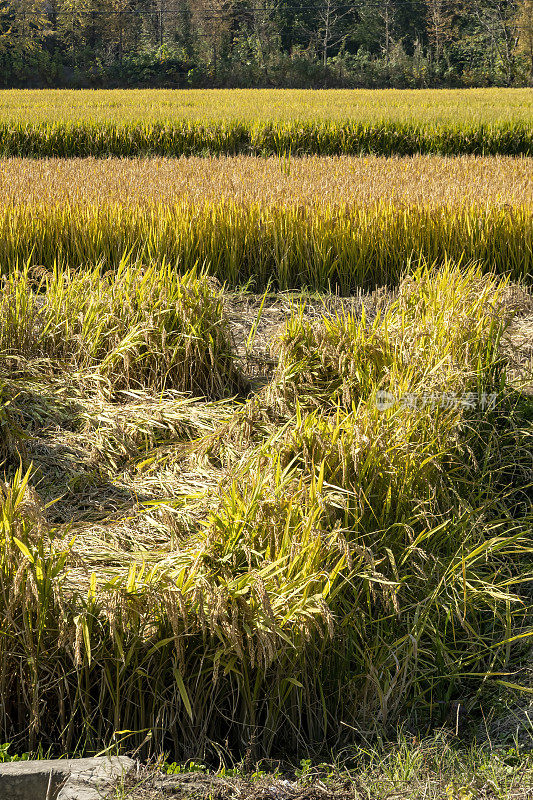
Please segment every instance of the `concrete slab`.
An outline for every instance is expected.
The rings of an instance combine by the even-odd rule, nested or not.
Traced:
[[[69,759],[12,762],[0,765],[0,800],[100,800],[120,778],[126,775],[133,769],[135,762],[127,757],[99,757],[95,758]]]

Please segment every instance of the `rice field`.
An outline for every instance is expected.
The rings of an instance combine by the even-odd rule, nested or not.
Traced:
[[[0,492],[0,739],[20,752],[50,747],[53,754],[132,751],[141,756],[214,761],[319,755],[394,734],[399,725],[417,731],[440,730],[459,703],[478,724],[529,687],[526,667],[533,627],[532,580],[533,172],[530,93],[523,89],[456,92],[0,92]]]
[[[77,205],[0,206],[0,271],[6,273],[16,264],[54,268],[54,264],[75,268],[82,266],[116,269],[126,256],[145,263],[168,264],[180,272],[202,267],[223,283],[233,288],[247,284],[257,290],[266,288],[335,291],[345,294],[382,285],[396,286],[403,275],[425,261],[434,262],[449,258],[464,262],[474,260],[489,272],[493,271],[530,283],[533,257],[531,206],[507,207],[427,207],[420,205],[405,208],[389,203],[372,206],[311,206],[245,205],[224,201],[199,205],[183,202],[167,206]]]
[[[529,89],[479,89],[471,90],[331,90],[323,91],[301,90],[114,90],[110,91],[10,90],[0,91],[0,155],[42,157],[168,156],[218,154],[282,154],[357,155],[365,153],[380,155],[414,155],[418,153],[501,155],[533,155],[533,100]]]
[[[396,284],[409,266],[451,258],[458,262],[475,260],[487,270],[530,281],[533,256],[532,232],[533,162],[529,158],[424,157],[391,159],[342,157],[274,158],[240,157],[177,159],[50,159],[40,160],[8,159],[0,163],[0,270],[7,274],[14,263],[53,268],[56,263],[73,267],[100,264],[115,270],[126,255],[147,263],[170,264],[181,271],[202,267],[227,286],[252,285],[259,290],[269,285],[282,289],[340,290],[345,295],[357,289]]]
[[[405,207],[421,206],[434,208],[449,205],[457,208],[473,206],[501,208],[508,206],[515,208],[533,205],[533,157],[455,157],[421,156],[385,159],[380,157],[337,157],[267,158],[221,156],[211,157],[132,159],[48,159],[34,160],[15,158],[0,160],[0,206],[25,205],[67,205],[84,206],[110,204],[143,206],[168,205],[184,202],[194,206],[224,202],[244,205],[317,207],[330,206],[371,206],[380,202]]]
[[[297,121],[343,122],[347,120],[377,122],[388,120],[394,122],[411,122],[422,125],[528,124],[533,117],[533,101],[530,89],[489,88],[491,89],[341,90],[217,89],[157,90],[0,90],[0,121],[10,123],[30,121],[47,124],[84,121],[120,123],[144,122],[148,124],[189,119],[194,121],[243,120],[250,123]]]

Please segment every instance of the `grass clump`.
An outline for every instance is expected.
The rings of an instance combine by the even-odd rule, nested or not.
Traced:
[[[401,727],[390,740],[365,741],[337,748],[326,756],[326,760],[302,758],[299,763],[284,759],[276,762],[260,761],[254,765],[244,761],[210,770],[208,765],[191,761],[184,764],[159,760],[157,764],[140,770],[134,779],[126,780],[117,790],[117,800],[161,800],[161,776],[166,783],[165,790],[177,796],[188,791],[192,781],[198,800],[207,800],[215,794],[223,800],[238,791],[249,799],[274,792],[284,800],[301,800],[305,797],[321,796],[326,800],[348,800],[355,795],[376,800],[385,800],[391,796],[413,800],[474,800],[497,797],[501,800],[528,800],[533,783],[533,756],[528,746],[493,746],[488,742],[462,742],[451,725],[432,734],[419,736]]]
[[[315,613],[306,613],[300,629],[298,668],[305,687],[314,686],[315,715],[307,724],[323,731],[320,709],[333,729],[337,713],[350,726],[389,724],[410,707],[432,718],[444,712],[451,686],[467,684],[469,671],[506,669],[506,654],[497,655],[493,642],[506,640],[505,626],[520,629],[528,615],[519,594],[525,575],[514,571],[513,563],[531,552],[528,534],[531,517],[522,492],[530,481],[532,429],[516,430],[503,404],[493,416],[460,401],[470,393],[501,394],[503,367],[497,344],[506,320],[501,308],[503,287],[472,269],[463,273],[448,265],[440,273],[422,272],[402,284],[398,298],[384,316],[367,325],[346,315],[302,328],[300,314],[291,319],[281,336],[278,375],[267,392],[288,415],[286,424],[245,460],[208,524],[214,564],[228,562],[244,570],[285,559],[284,579],[266,589],[273,607],[295,579],[308,576],[304,596]],[[399,395],[416,391],[419,408],[396,403],[390,410],[379,410],[374,399],[381,386]],[[303,646],[318,630],[331,632],[330,644],[318,653]],[[324,708],[323,696],[336,699],[331,717]],[[458,400],[449,408],[439,407],[442,396]],[[350,697],[349,702],[338,693],[341,684]],[[266,727],[276,727],[277,721],[269,717]]]
[[[208,279],[193,270],[181,276],[167,264],[145,267],[124,258],[116,271],[103,273],[100,267],[85,271],[73,271],[57,267],[40,275],[27,267],[4,278],[0,311],[3,321],[0,331],[0,350],[4,358],[46,359],[66,367],[92,374],[112,391],[143,388],[158,392],[171,389],[216,399],[238,393],[245,388],[245,382],[234,362],[231,339],[220,292],[214,291]]]
[[[305,320],[303,305],[297,314],[293,315],[276,343],[275,350],[278,357],[277,373],[271,388],[279,401],[282,397],[288,407],[294,410],[297,405],[311,404],[320,408],[341,406],[348,408],[364,399],[367,388],[377,382],[394,360],[393,350],[383,331],[379,316],[367,326],[364,311],[362,318],[344,314],[331,318],[324,318],[318,323]]]
[[[373,319],[367,319],[364,308],[361,316],[343,313],[313,321],[305,320],[303,307],[290,318],[274,347],[278,362],[275,376],[269,391],[273,402],[284,403],[292,410],[298,405],[309,403],[322,410],[334,410],[339,406],[348,411],[375,396],[378,390],[390,391],[398,401],[411,391],[429,393],[439,391],[449,393],[484,388],[471,383],[490,373],[493,387],[496,372],[501,364],[495,355],[501,335],[509,321],[502,301],[505,284],[471,269],[462,272],[446,262],[438,272],[428,273],[425,267],[403,280],[394,300],[384,316],[378,311]]]

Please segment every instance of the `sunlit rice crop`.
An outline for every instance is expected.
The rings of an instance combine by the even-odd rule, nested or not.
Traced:
[[[529,280],[533,256],[531,205],[513,206],[403,206],[383,202],[375,205],[349,206],[335,204],[285,206],[223,202],[196,204],[185,201],[170,205],[41,205],[0,206],[0,270],[6,275],[15,265],[32,264],[51,270],[56,263],[74,268],[97,264],[115,270],[126,255],[134,261],[170,265],[183,272],[203,264],[210,274],[233,286],[252,281],[258,289],[270,283],[282,289],[308,287],[325,290],[336,285],[344,293],[361,286],[394,285],[409,265],[448,258],[478,261],[487,270]]]
[[[504,347],[511,320],[509,280],[530,283],[533,270],[533,107],[529,90],[377,92],[222,91],[0,92],[0,739],[22,749],[51,746],[57,753],[133,749],[142,756],[171,751],[176,759],[225,757],[306,755],[386,733],[405,720],[422,730],[442,726],[455,699],[475,714],[484,692],[494,698],[521,664],[532,631],[531,556],[533,447],[531,395],[509,377]],[[272,339],[253,349],[265,305],[277,290],[299,290],[297,302],[285,293],[269,323]],[[387,285],[360,307],[360,297],[309,299],[309,289],[343,295]],[[238,317],[247,302],[258,309],[255,321]]]
[[[501,157],[450,157],[428,156],[384,159],[380,157],[346,157],[258,158],[247,156],[227,157],[212,157],[129,159],[6,159],[0,162],[0,204],[66,204],[80,206],[116,203],[127,205],[155,206],[160,203],[166,206],[186,201],[195,205],[224,201],[244,205],[301,205],[319,210],[323,205],[372,206],[380,201],[403,206],[422,205],[426,207],[485,205],[500,207],[507,205],[515,207],[533,204],[533,159]]]
[[[112,390],[146,388],[157,392],[172,389],[212,398],[236,394],[246,386],[234,363],[231,348],[231,338],[220,294],[214,293],[204,275],[198,278],[194,270],[181,276],[166,265],[144,268],[124,260],[113,273],[101,274],[100,268],[74,273],[56,268],[49,273],[41,269],[34,273],[27,267],[21,271],[13,271],[3,280],[0,301],[0,357],[16,362],[20,359],[56,359],[67,369],[95,372]]]
[[[515,155],[533,153],[532,100],[528,89],[488,89],[484,90],[350,91],[247,90],[153,91],[4,91],[0,93],[0,154],[41,157],[176,155],[258,153],[262,154],[313,153],[324,155],[373,153],[381,155],[431,153],[457,155],[465,153]]]
[[[173,90],[156,89],[144,90],[0,90],[0,119],[6,122],[33,122],[50,124],[59,121],[129,122],[142,121],[148,123],[187,120],[195,121],[242,120],[247,122],[320,121],[343,121],[347,120],[377,122],[386,120],[401,122],[418,122],[422,125],[449,125],[463,122],[467,125],[529,123],[533,113],[533,102],[529,88],[513,89],[492,87],[488,89],[366,90],[201,89]]]

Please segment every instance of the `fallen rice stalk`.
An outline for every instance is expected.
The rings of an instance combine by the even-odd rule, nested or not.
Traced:
[[[445,264],[440,272],[424,269],[402,282],[395,302],[372,322],[331,314],[313,326],[294,316],[278,342],[278,364],[272,384],[237,410],[230,426],[223,409],[213,431],[196,404],[190,404],[190,429],[178,422],[188,405],[167,404],[164,449],[176,438],[176,468],[190,468],[196,441],[184,455],[179,440],[199,432],[198,454],[214,466],[231,437],[233,453],[217,480],[190,496],[194,514],[187,517],[187,497],[180,497],[184,516],[160,517],[150,508],[114,526],[88,525],[53,531],[40,512],[20,470],[2,489],[0,525],[0,601],[4,623],[0,632],[1,736],[12,740],[17,712],[27,715],[30,745],[48,736],[68,750],[83,731],[85,747],[107,747],[115,730],[152,731],[155,750],[171,742],[176,754],[198,754],[207,741],[232,737],[238,750],[254,736],[261,753],[308,743],[317,746],[337,736],[340,720],[344,731],[390,725],[410,709],[429,722],[439,722],[447,711],[450,691],[465,691],[512,667],[510,637],[530,629],[530,612],[522,588],[531,555],[531,430],[525,422],[528,402],[507,385],[499,341],[506,324],[505,285],[475,269]],[[126,409],[106,404],[83,416],[86,436],[107,451],[116,447],[116,429],[124,433],[127,458],[159,446],[157,424],[142,422],[138,437],[134,427],[153,406],[133,403]],[[497,409],[409,407],[377,408],[376,392],[384,387],[395,392],[497,392]],[[323,357],[313,358],[318,343]]]

